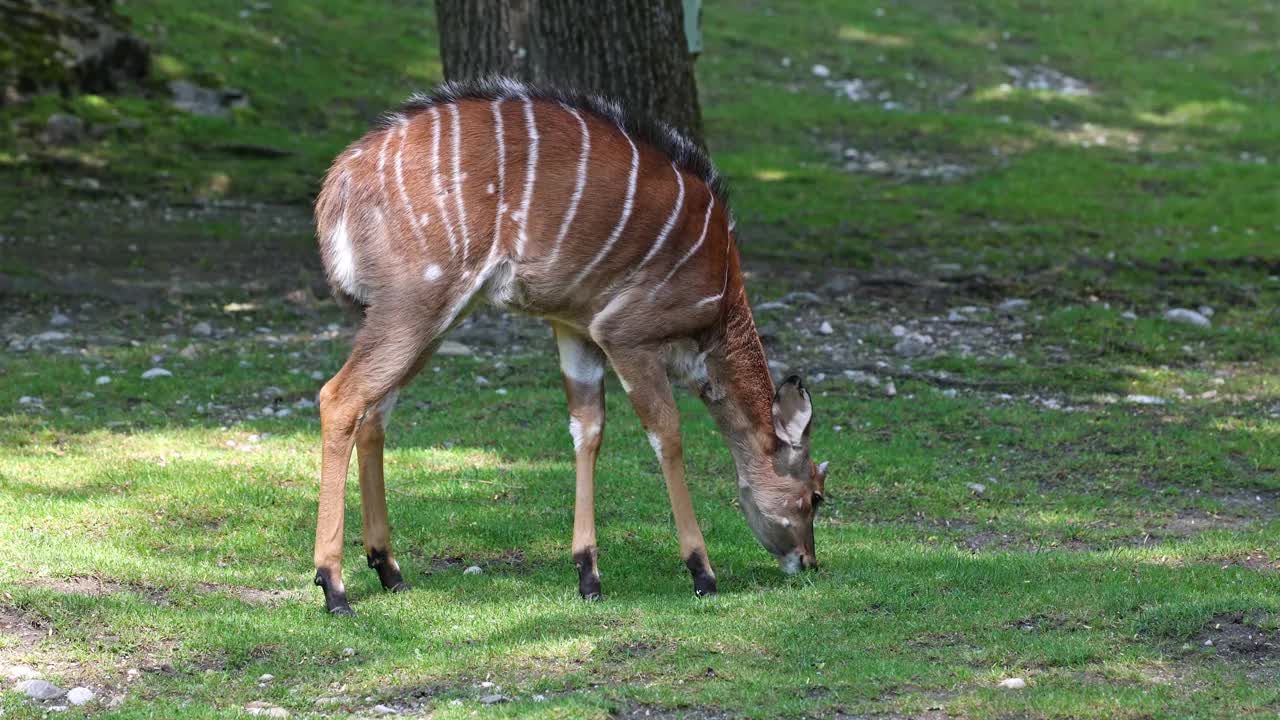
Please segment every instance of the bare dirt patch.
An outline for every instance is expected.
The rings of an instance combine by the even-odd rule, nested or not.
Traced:
[[[303,593],[296,590],[286,590],[282,589],[268,590],[259,588],[211,583],[202,583],[197,586],[200,593],[213,593],[229,595],[247,604],[258,606],[275,606],[287,602],[297,601],[303,599]]]
[[[644,719],[665,720],[687,719],[698,720],[723,720],[733,716],[714,708],[693,706],[668,709],[646,704],[623,705],[613,710],[611,717],[621,720],[640,720]]]
[[[142,595],[154,604],[161,605],[167,604],[167,590],[139,584],[128,584],[92,576],[71,576],[63,578],[36,578],[23,583],[27,586],[64,594],[91,597],[105,597],[118,594],[129,593]]]
[[[1280,631],[1263,629],[1261,618],[1238,612],[1219,614],[1211,619],[1191,641],[1193,645],[1202,648],[1211,648],[1218,658],[1228,662],[1254,664],[1280,661]]]

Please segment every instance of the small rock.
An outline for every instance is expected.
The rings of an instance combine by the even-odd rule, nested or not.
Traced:
[[[41,679],[31,679],[18,683],[17,690],[22,693],[33,699],[40,700],[50,700],[61,697],[66,694],[66,690],[62,689],[51,683]]]
[[[207,337],[212,335],[213,329],[210,323],[206,321],[201,321],[192,326],[191,331],[194,335]]]
[[[770,312],[768,311],[787,309],[788,306],[785,303],[776,301],[771,301],[758,304],[754,308],[756,312]]]
[[[1128,321],[1137,321],[1138,317],[1135,312],[1130,311],[1126,311],[1120,315],[1121,318]]]
[[[926,335],[912,333],[899,340],[894,346],[894,352],[903,357],[916,357],[922,355],[928,351],[933,342],[932,338]]]
[[[372,708],[372,713],[379,715],[391,715],[398,714],[399,711],[386,705],[378,704]]]
[[[445,356],[469,356],[474,353],[469,347],[455,341],[446,340],[441,343],[435,354]]]
[[[895,397],[897,393],[896,386],[894,382],[891,380],[885,384],[885,395],[888,397]]]
[[[508,702],[510,700],[506,696],[498,694],[492,694],[490,695],[482,696],[479,700],[482,704],[491,705]]]
[[[491,681],[483,681],[478,684],[478,687],[485,689],[497,687],[495,683]]]
[[[823,321],[818,329],[819,334],[826,335],[831,335],[835,332],[829,321]]]
[[[974,482],[966,483],[966,487],[972,491],[975,494],[980,496],[984,494],[986,489],[986,486],[980,483]]]
[[[356,656],[357,652],[354,648],[350,647],[345,647],[342,651],[342,655],[346,657],[351,657]]]
[[[261,675],[257,681],[265,683],[273,681],[275,679],[274,675],[268,673]]]
[[[31,396],[21,396],[17,402],[21,405],[38,405],[42,404],[42,400],[39,398]]]
[[[465,575],[476,575],[480,574],[484,571],[480,566],[473,565],[466,568],[463,573]]]
[[[831,295],[844,295],[853,291],[856,287],[858,282],[856,277],[851,275],[838,275],[830,279],[821,286],[820,290],[825,293]]]
[[[1026,681],[1022,678],[1018,678],[1010,678],[1002,681],[996,686],[1006,689],[1024,689],[1027,685]]]
[[[245,706],[245,712],[250,715],[277,718],[286,718],[290,716],[286,709],[274,706],[262,701],[254,701]]]
[[[542,694],[536,694],[531,697],[534,702],[545,702],[548,698]]]
[[[199,354],[199,350],[195,344],[189,344],[178,353],[179,357],[189,360],[193,360],[197,358]]]
[[[489,385],[490,381],[485,377],[480,375],[476,375],[474,380],[477,385],[484,386]]]
[[[30,337],[32,342],[56,342],[68,339],[70,337],[67,333],[59,331],[46,331]]]
[[[1213,308],[1206,305],[1202,305],[1197,308],[1199,313],[1207,318],[1212,318],[1215,312]]]
[[[84,687],[77,687],[70,690],[67,694],[67,699],[71,705],[76,706],[83,705],[93,700],[96,694],[93,691]]]
[[[154,367],[142,373],[141,378],[147,380],[162,377],[169,377],[173,375],[173,373],[163,368],[158,367]]]
[[[829,68],[822,64],[816,64],[812,66],[811,71],[814,76],[821,78],[826,78],[830,76],[831,72]]]
[[[1163,405],[1167,403],[1165,399],[1153,396],[1136,394],[1132,394],[1125,397],[1126,402],[1143,405]]]
[[[70,317],[60,312],[55,312],[51,317],[49,322],[53,327],[70,325],[72,321]]]
[[[905,326],[899,325],[894,325],[891,329],[891,334],[895,337],[903,337],[908,334],[908,330]]]
[[[1166,320],[1193,325],[1199,327],[1206,328],[1211,326],[1211,322],[1208,317],[1198,312],[1183,308],[1175,308],[1167,311],[1164,316]]]
[[[1028,300],[1014,298],[1012,299],[1008,299],[1000,303],[997,307],[998,310],[1006,312],[1023,309],[1030,304]]]
[[[946,397],[953,398],[958,397],[958,390],[954,388],[948,388],[941,391],[941,394]]]
[[[801,306],[821,303],[821,298],[814,293],[806,291],[795,291],[786,293],[781,299],[781,302],[785,304],[792,304]]]

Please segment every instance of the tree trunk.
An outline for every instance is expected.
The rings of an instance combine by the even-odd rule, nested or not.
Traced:
[[[664,120],[702,145],[701,120],[691,55],[685,37],[682,0],[435,0],[445,78],[452,80],[467,80],[498,74],[526,81],[603,95],[618,100],[628,111]]]

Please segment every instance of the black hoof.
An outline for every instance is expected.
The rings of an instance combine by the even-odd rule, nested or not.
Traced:
[[[701,597],[715,596],[717,592],[716,579],[705,559],[699,553],[695,553],[686,560],[686,565],[689,570],[694,582],[694,591],[696,596]]]
[[[381,584],[384,590],[394,593],[405,592],[411,588],[404,580],[399,569],[388,557],[384,551],[374,550],[367,555],[368,566],[376,570]]]
[[[594,551],[589,550],[578,553],[574,556],[575,565],[579,575],[579,593],[584,600],[593,602],[602,599],[601,586]]]
[[[326,609],[331,615],[351,616],[355,614],[348,602],[345,590],[338,588],[338,584],[330,580],[327,570],[318,570],[313,582],[324,591]]]

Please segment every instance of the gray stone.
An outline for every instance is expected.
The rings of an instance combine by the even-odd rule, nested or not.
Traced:
[[[894,382],[891,380],[885,384],[885,393],[887,397],[895,397],[897,393],[896,386]]]
[[[985,485],[978,483],[974,482],[966,483],[966,487],[971,490],[975,494],[981,496],[985,493],[986,489]]]
[[[822,335],[831,335],[835,332],[830,322],[824,320],[819,327],[818,332]]]
[[[820,297],[814,293],[806,291],[795,291],[786,293],[781,299],[781,303],[801,306],[815,304],[820,304],[822,301]]]
[[[392,715],[399,714],[399,711],[394,708],[381,704],[377,704],[372,709],[372,713],[379,715]]]
[[[1004,680],[997,684],[999,688],[1008,689],[1023,689],[1028,685],[1024,679],[1015,677]]]
[[[478,700],[483,704],[490,705],[508,702],[510,700],[506,696],[499,694],[492,694],[490,695],[483,696]]]
[[[1164,318],[1170,321],[1193,325],[1198,327],[1207,328],[1211,326],[1211,322],[1209,318],[1199,312],[1184,308],[1175,308],[1165,312]]]
[[[70,704],[74,706],[80,706],[92,701],[96,694],[90,689],[83,687],[77,687],[70,690],[67,694],[67,699]]]
[[[50,324],[56,327],[69,325],[72,321],[70,317],[62,313],[56,312],[50,318]]]
[[[483,573],[483,570],[480,566],[473,565],[466,568],[463,573],[465,575],[477,575]]]
[[[1126,311],[1120,315],[1121,318],[1128,321],[1137,321],[1138,317],[1135,312],[1130,311]]]
[[[173,373],[163,368],[158,367],[154,367],[142,373],[141,378],[146,380],[164,377],[169,377],[173,375]]]
[[[208,337],[212,335],[213,329],[210,323],[206,321],[200,321],[191,327],[191,332],[196,335]]]
[[[100,386],[110,384],[112,381],[112,377],[104,375],[96,378],[95,380],[95,384]]]
[[[906,336],[899,340],[894,346],[894,352],[899,355],[905,357],[916,357],[924,354],[928,352],[933,343],[932,338],[927,335],[913,333]]]
[[[33,699],[40,700],[51,700],[61,697],[66,694],[66,690],[58,687],[47,681],[40,679],[30,679],[19,683],[17,687],[18,691]]]
[[[70,337],[67,333],[59,331],[46,331],[31,337],[31,342],[56,342],[65,340]]]
[[[1024,299],[1012,298],[1001,302],[997,307],[998,310],[1006,312],[1023,309],[1029,306],[1030,302]]]
[[[1150,405],[1163,405],[1167,403],[1165,399],[1153,396],[1136,394],[1132,394],[1125,397],[1125,401],[1133,404]]]
[[[776,301],[767,302],[761,303],[755,306],[754,310],[757,312],[767,312],[777,310],[787,309],[788,306],[785,303]]]

